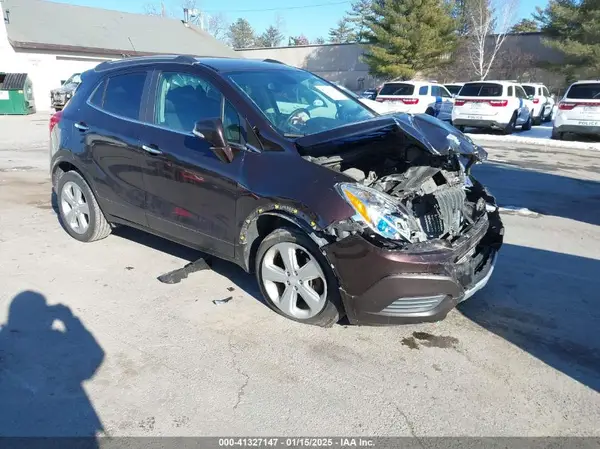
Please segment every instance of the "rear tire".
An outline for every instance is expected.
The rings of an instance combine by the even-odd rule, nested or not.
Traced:
[[[426,114],[431,116],[435,117],[435,112],[432,108],[428,108],[426,111]]]
[[[278,314],[294,321],[324,327],[329,327],[338,322],[344,315],[337,279],[330,266],[314,241],[300,230],[285,227],[277,229],[271,233],[261,242],[256,255],[256,274],[259,287],[267,305]],[[310,275],[304,276],[308,271],[304,268],[311,268]],[[304,299],[303,292],[308,297],[312,297],[312,300]],[[284,258],[284,254],[292,254],[291,258]]]
[[[56,186],[58,208],[60,221],[65,231],[75,239],[82,242],[91,242],[105,238],[111,233],[111,228],[99,206],[92,191],[87,183],[81,175],[75,171],[69,171],[59,175]]]
[[[531,115],[530,115],[527,121],[522,126],[522,131],[527,131],[531,130],[533,122],[532,117]]]
[[[564,138],[564,137],[563,133],[556,131],[557,130],[553,128],[552,132],[551,139],[556,140],[563,140]]]
[[[509,135],[513,133],[515,129],[516,123],[516,113],[514,113],[511,119],[504,129],[503,132],[504,135]]]
[[[540,126],[545,119],[544,119],[541,114],[540,117],[534,119],[533,121],[533,125],[536,126]]]

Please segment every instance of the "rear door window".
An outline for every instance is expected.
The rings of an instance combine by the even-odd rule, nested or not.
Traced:
[[[547,88],[545,87],[543,87],[542,91],[544,96],[549,97],[550,97],[550,94]]]
[[[105,86],[105,81],[103,80],[96,88],[92,94],[89,101],[91,105],[101,108],[102,106],[104,96]]]
[[[571,86],[565,98],[575,99],[600,100],[600,83],[587,83],[583,84],[578,84]]]
[[[379,94],[380,95],[405,95],[403,96],[413,95],[415,89],[414,85],[403,83],[389,83],[384,85]]]
[[[502,96],[503,92],[503,87],[501,84],[489,83],[468,83],[463,86],[460,92],[460,96],[479,97],[497,97]]]
[[[516,97],[522,99],[524,99],[528,97],[528,96],[525,92],[521,86],[515,86]]]
[[[146,80],[146,72],[139,72],[113,76],[108,79],[102,103],[100,107],[106,111],[125,118],[138,119],[140,115],[140,110],[145,80]]]

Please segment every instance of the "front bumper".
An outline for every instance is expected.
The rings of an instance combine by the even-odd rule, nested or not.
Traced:
[[[349,321],[354,324],[393,324],[414,323],[441,320],[459,303],[469,298],[487,284],[493,272],[498,252],[502,244],[504,230],[498,212],[495,211],[482,218],[466,233],[452,244],[439,241],[430,241],[412,245],[402,250],[391,250],[382,248],[358,235],[351,236],[324,248],[338,278],[342,298]]]
[[[491,119],[482,119],[478,120],[463,118],[456,118],[451,121],[454,126],[462,126],[478,128],[490,128],[502,130],[506,127],[508,123],[502,123],[497,120]]]

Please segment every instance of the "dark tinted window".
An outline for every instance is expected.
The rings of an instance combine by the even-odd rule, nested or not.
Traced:
[[[514,95],[514,90],[513,86],[509,86],[508,89],[508,95],[509,97],[513,97]]]
[[[462,86],[456,85],[445,85],[446,89],[453,95],[457,95],[460,91]]]
[[[503,90],[503,86],[499,84],[491,83],[468,83],[463,86],[460,92],[460,96],[485,97],[489,97],[502,96]]]
[[[400,83],[389,83],[385,84],[379,93],[379,95],[412,95],[414,92],[414,86],[410,84]]]
[[[528,97],[528,96],[525,92],[521,86],[515,86],[515,89],[516,97],[524,99]]]
[[[536,91],[535,87],[531,86],[523,86],[524,91],[525,91],[528,96],[530,95],[534,95],[536,94],[535,89]]]
[[[600,83],[588,83],[584,84],[579,84],[571,86],[566,96],[567,98],[576,99],[600,99]]]
[[[137,119],[139,118],[140,108],[144,84],[146,77],[146,72],[141,73],[136,73],[114,76],[109,78],[104,97],[102,109],[122,117]]]
[[[226,101],[225,106],[223,118],[223,122],[225,137],[228,142],[233,143],[241,143],[242,139],[240,117],[238,113],[232,104],[228,101]]]
[[[548,89],[545,87],[543,87],[542,91],[544,96],[550,97],[550,95]]]
[[[159,81],[155,110],[155,123],[175,131],[191,133],[196,122],[200,120],[217,118],[221,117],[221,103],[222,95],[212,84],[197,76],[185,73],[171,72],[164,72]]]
[[[93,105],[101,108],[102,104],[105,86],[105,82],[103,80],[97,87],[92,94],[89,101]]]
[[[428,86],[421,86],[419,89],[419,95],[427,95],[428,93]]]

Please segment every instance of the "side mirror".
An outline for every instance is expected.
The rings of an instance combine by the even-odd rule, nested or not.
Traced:
[[[225,138],[223,124],[220,118],[214,118],[212,119],[206,119],[196,122],[192,133],[197,137],[207,141],[210,146],[210,148],[221,161],[228,163],[233,162],[233,153]]]

